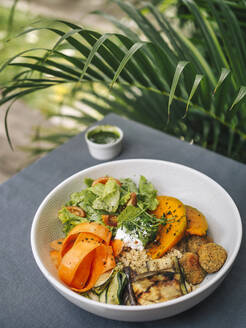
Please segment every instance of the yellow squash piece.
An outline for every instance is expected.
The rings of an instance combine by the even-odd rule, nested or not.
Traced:
[[[186,210],[187,222],[187,226],[186,233],[190,234],[191,235],[195,235],[202,236],[206,235],[208,229],[208,225],[205,216],[198,210],[188,205],[185,205]]]
[[[153,213],[157,218],[161,218],[163,215],[171,221],[165,225],[161,227],[157,235],[156,239],[148,250],[148,254],[154,259],[162,257],[165,253],[180,241],[184,235],[186,228],[187,224],[186,215],[186,211],[185,207],[182,202],[177,199],[173,197],[165,196],[158,196],[157,198],[159,202],[157,209]]]

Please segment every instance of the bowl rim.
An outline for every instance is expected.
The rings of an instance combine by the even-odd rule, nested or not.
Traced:
[[[59,291],[70,299],[75,299],[76,301],[85,303],[102,308],[120,311],[138,311],[149,310],[170,307],[176,304],[181,303],[194,298],[198,295],[204,292],[224,278],[228,272],[236,258],[240,248],[242,237],[242,223],[239,211],[234,201],[225,189],[217,182],[205,174],[197,170],[185,165],[177,163],[161,160],[135,158],[137,159],[129,159],[113,161],[108,162],[95,165],[80,171],[72,175],[64,180],[51,190],[41,203],[33,219],[31,230],[31,246],[34,258],[39,268],[48,281]],[[230,258],[221,269],[212,279],[202,286],[199,287],[190,293],[169,301],[147,305],[117,305],[101,303],[97,301],[91,300],[71,290],[51,275],[45,267],[39,257],[35,238],[37,231],[37,224],[41,212],[48,201],[56,192],[71,180],[82,174],[86,174],[98,167],[106,167],[113,164],[126,163],[131,163],[134,162],[138,162],[155,163],[159,164],[163,163],[167,165],[179,168],[184,169],[202,177],[202,178],[207,180],[221,190],[225,195],[227,199],[231,204],[235,215],[239,234],[236,245],[232,253]]]

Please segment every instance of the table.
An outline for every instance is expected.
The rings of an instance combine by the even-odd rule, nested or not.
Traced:
[[[218,289],[209,297],[194,308],[174,317],[158,321],[145,323],[130,323],[113,321],[101,318],[86,312],[70,303],[57,292],[48,282],[40,272],[33,258],[30,245],[30,230],[34,215],[43,198],[58,184],[71,175],[83,169],[99,163],[89,155],[84,139],[84,133],[81,133],[37,162],[22,171],[0,186],[0,315],[0,328],[32,328],[41,327],[72,328],[76,327],[91,328],[106,328],[139,327],[143,328],[160,327],[184,328],[188,327],[211,328],[220,326],[224,328],[235,327],[246,327],[246,263],[245,259],[246,251],[244,238],[239,255],[229,275]],[[237,162],[201,148],[187,143],[150,128],[110,113],[102,122],[108,124],[115,124],[121,127],[125,133],[123,151],[117,159],[138,158],[148,158],[172,161],[192,167],[206,174],[222,185],[229,193],[236,203],[241,214],[245,232],[246,204],[246,165]]]

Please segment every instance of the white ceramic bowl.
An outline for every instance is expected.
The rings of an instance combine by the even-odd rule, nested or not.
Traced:
[[[31,244],[34,257],[41,271],[51,284],[67,299],[78,306],[94,314],[111,319],[127,321],[147,321],[159,319],[175,315],[192,307],[212,293],[225,277],[232,265],[239,251],[242,235],[242,228],[240,216],[235,203],[223,188],[209,177],[193,169],[174,163],[154,160],[136,159],[110,162],[92,167],[77,173],[64,181],[51,191],[41,204],[34,218],[31,233]],[[108,175],[118,178],[128,177],[138,182],[139,176],[143,175],[152,182],[157,189],[158,193],[177,197],[186,204],[196,207],[204,213],[209,225],[209,233],[216,242],[224,247],[228,253],[227,261],[219,272],[207,276],[198,289],[184,296],[167,302],[144,306],[133,306],[111,305],[104,304],[90,300],[68,289],[59,279],[55,268],[49,257],[49,243],[53,240],[62,236],[61,227],[57,218],[57,210],[68,200],[70,193],[81,190],[84,186],[83,181],[85,177],[97,178]]]

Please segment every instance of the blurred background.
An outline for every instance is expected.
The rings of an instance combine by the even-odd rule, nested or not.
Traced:
[[[15,173],[85,129],[89,125],[101,119],[107,114],[113,112],[173,135],[180,139],[196,144],[239,161],[246,163],[246,107],[245,103],[246,87],[246,19],[246,0],[212,0],[208,2],[203,0],[153,0],[149,2],[138,0],[92,0],[88,1],[80,0],[0,0],[0,162],[0,183],[5,181]],[[109,87],[114,80],[113,89]]]
[[[39,19],[50,18],[61,18],[75,21],[81,25],[93,28],[103,32],[115,30],[114,26],[107,20],[89,13],[95,10],[103,10],[107,13],[112,14],[119,18],[123,16],[117,8],[115,4],[110,3],[105,0],[92,0],[88,1],[82,0],[43,0],[37,1],[33,0],[21,1],[17,1],[11,23],[11,10],[16,2],[12,0],[0,0],[0,61],[3,62],[8,58],[15,54],[31,47],[51,46],[57,38],[47,33],[42,33],[35,31],[18,40],[13,37],[30,25]],[[35,142],[35,147],[32,146],[40,127],[60,131],[64,129],[66,132],[64,138],[69,137],[69,133],[66,128],[74,130],[72,134],[77,133],[82,129],[79,125],[68,119],[47,119],[47,112],[59,110],[59,107],[66,89],[60,88],[56,88],[48,93],[47,92],[44,99],[43,94],[34,94],[27,98],[16,103],[12,112],[9,116],[9,125],[10,131],[14,144],[14,153],[10,148],[6,136],[4,125],[4,111],[0,109],[0,184],[29,164],[54,147],[54,143],[45,142],[39,141]],[[3,85],[9,78],[9,72],[0,74],[0,85]],[[60,110],[69,113],[73,110],[65,107]],[[11,37],[11,41],[6,42],[7,37]]]

